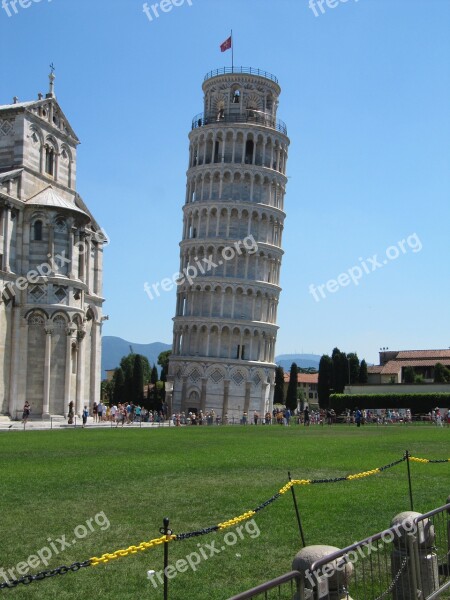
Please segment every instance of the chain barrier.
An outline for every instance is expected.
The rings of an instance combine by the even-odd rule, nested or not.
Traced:
[[[342,477],[323,479],[295,479],[290,481],[280,489],[277,493],[254,509],[210,527],[179,534],[175,534],[170,530],[165,534],[158,538],[109,553],[105,553],[98,557],[93,557],[83,562],[76,562],[69,566],[63,566],[50,570],[45,570],[33,575],[28,575],[0,584],[0,589],[12,589],[21,584],[26,585],[58,575],[64,575],[70,572],[75,572],[83,568],[105,564],[111,561],[149,549],[173,541],[181,541],[191,538],[205,535],[231,527],[250,518],[280,498],[294,486],[299,485],[307,485],[356,480],[378,474],[407,460],[422,463],[443,463],[450,462],[450,459],[435,460],[408,456],[405,455],[400,459],[378,468]],[[390,592],[400,576],[406,562],[404,561],[400,570],[387,591],[374,600],[381,600],[386,594]]]
[[[450,458],[448,459],[431,459],[421,458],[409,456],[408,459],[411,461],[421,463],[443,463],[450,462]]]
[[[403,572],[408,561],[409,556],[406,556],[403,560],[399,570],[392,581],[388,588],[381,595],[374,599],[375,600],[381,600],[391,593],[398,581]]]
[[[170,534],[161,536],[162,537],[153,539],[148,542],[142,542],[136,546],[130,546],[126,549],[120,549],[112,553],[105,553],[100,557],[93,557],[89,560],[92,566],[96,566],[99,564],[105,564],[112,560],[113,560],[127,556],[131,554],[136,554],[141,551],[145,551],[155,546],[164,544],[176,539],[176,536],[171,533]]]
[[[75,572],[83,568],[91,566],[91,561],[90,559],[83,562],[76,562],[69,566],[61,566],[52,570],[45,570],[33,575],[28,575],[24,576],[19,579],[16,579],[0,584],[0,589],[11,589],[15,588],[21,584],[28,585],[34,582],[39,581],[59,575],[64,575],[70,572]]]

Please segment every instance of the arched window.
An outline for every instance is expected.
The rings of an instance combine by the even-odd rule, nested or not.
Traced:
[[[49,175],[54,176],[55,166],[55,153],[54,149],[50,146],[47,145],[45,148],[45,172]]]
[[[42,237],[43,225],[41,220],[38,220],[34,222],[33,229],[33,240],[36,241],[42,241]]]

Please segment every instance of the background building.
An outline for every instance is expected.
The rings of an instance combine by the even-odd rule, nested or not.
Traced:
[[[450,350],[440,349],[442,350],[418,350],[396,351],[380,351],[380,366],[368,366],[368,384],[395,384],[405,383],[405,369],[412,368],[415,375],[421,375],[426,383],[433,383],[435,366],[438,362],[450,368]]]
[[[100,393],[100,370],[102,307],[102,257],[105,238],[99,226],[76,191],[76,151],[79,141],[55,98],[53,87],[55,77],[51,73],[49,93],[44,97],[39,93],[38,100],[21,103],[16,97],[11,105],[0,106],[0,413],[14,418],[21,414],[25,399],[30,402],[33,416],[63,415],[72,399],[79,414],[84,405],[98,401]]]
[[[183,210],[183,233],[181,245],[180,270],[183,276],[178,287],[172,355],[170,359],[169,384],[173,386],[173,411],[214,410],[219,414],[234,416],[239,412],[256,410],[263,414],[272,407],[273,399],[277,310],[280,291],[279,282],[281,262],[287,158],[289,141],[285,124],[277,119],[278,99],[281,91],[275,76],[257,69],[226,68],[208,73],[203,83],[204,110],[193,119],[190,140],[186,200]]]
[[[297,373],[297,390],[303,392],[303,400],[309,404],[307,405],[315,405],[319,403],[318,396],[318,373]],[[286,396],[290,378],[290,372],[284,372],[284,395]]]

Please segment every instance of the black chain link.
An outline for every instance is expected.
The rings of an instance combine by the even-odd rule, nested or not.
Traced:
[[[447,459],[439,459],[431,460],[431,459],[427,462],[432,463],[446,463],[450,461]]]
[[[389,464],[379,468],[379,470],[380,472],[390,468],[399,464],[403,462],[408,459],[407,458],[406,455],[400,459]]]
[[[209,534],[210,533],[219,530],[219,526],[217,525],[215,526],[198,530],[186,533],[178,534],[176,536],[175,541],[179,541],[191,538]]]
[[[255,514],[256,513],[263,509],[272,503],[280,497],[281,497],[281,494],[278,492],[268,500],[261,504],[256,508],[254,510]]]
[[[76,572],[82,568],[85,568],[91,566],[91,561],[90,559],[83,562],[76,562],[69,566],[64,565],[52,570],[45,570],[33,575],[26,575],[18,579],[14,579],[0,584],[0,589],[13,589],[21,584],[28,585],[36,581],[39,581],[59,575],[64,575],[70,572]]]

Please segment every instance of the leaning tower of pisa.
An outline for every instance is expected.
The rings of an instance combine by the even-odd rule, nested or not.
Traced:
[[[272,409],[274,384],[277,310],[280,292],[279,281],[282,256],[282,240],[287,157],[289,141],[285,124],[277,119],[278,98],[281,90],[276,77],[258,69],[233,67],[207,73],[203,83],[204,110],[193,119],[190,140],[186,198],[183,210],[183,232],[180,247],[180,278],[178,282],[173,347],[169,368],[168,402],[171,411],[214,411],[219,415],[237,419],[245,412],[263,414]]]

